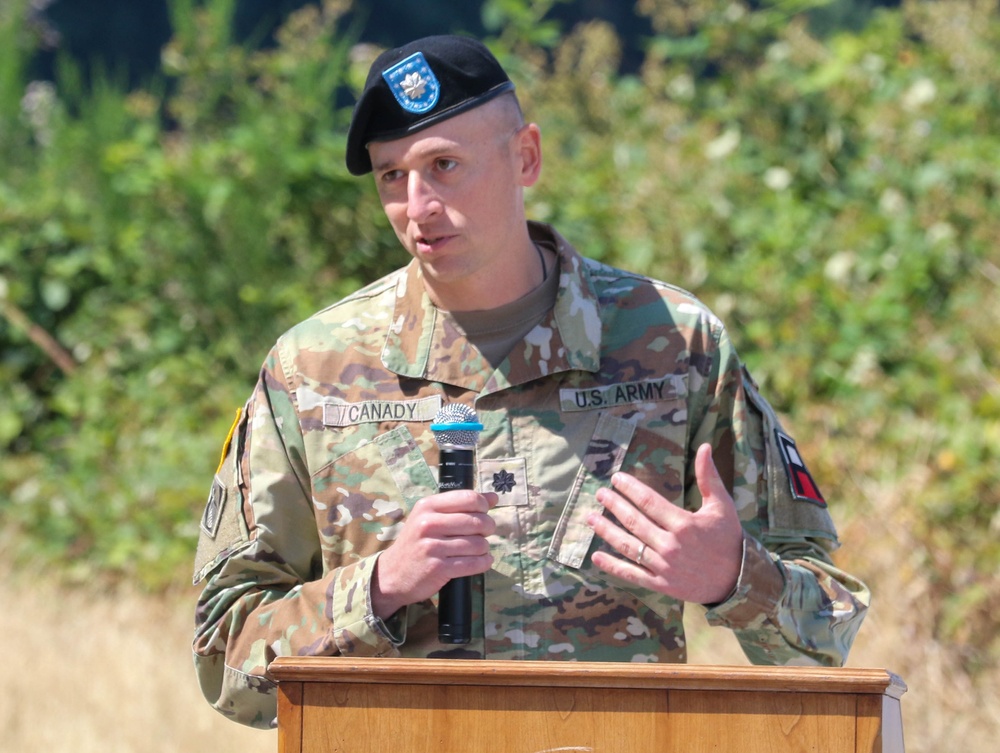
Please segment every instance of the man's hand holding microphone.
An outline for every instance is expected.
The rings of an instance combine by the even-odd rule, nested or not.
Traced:
[[[470,641],[471,577],[488,571],[494,563],[487,539],[497,528],[488,512],[499,500],[495,493],[482,494],[475,490],[475,447],[481,427],[472,408],[453,402],[437,413],[431,427],[440,449],[439,493],[423,498],[415,504],[395,541],[380,555],[371,592],[375,615],[386,620],[402,607],[430,598],[439,591],[439,638],[442,643],[461,644]]]

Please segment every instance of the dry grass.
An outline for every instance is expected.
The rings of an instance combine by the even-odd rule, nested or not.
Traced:
[[[7,687],[0,699],[0,727],[3,731],[4,749],[24,753],[72,751],[76,753],[274,752],[277,748],[276,733],[253,731],[228,721],[206,706],[195,683],[189,652],[193,592],[157,599],[133,593],[98,594],[67,590],[10,576],[2,579],[0,599],[6,606],[0,618],[0,633],[5,637]],[[851,666],[882,667],[901,675],[910,688],[902,700],[907,753],[931,753],[995,749],[1000,733],[1000,676],[986,676],[974,686],[946,647],[929,640],[921,606],[922,580],[908,568],[910,546],[896,514],[902,507],[873,487],[864,497],[877,500],[885,509],[844,529],[845,556],[864,557],[841,564],[868,579],[877,597],[851,657]],[[697,613],[690,614],[691,661],[710,664],[745,663],[730,633],[707,629]]]
[[[5,606],[0,615],[0,632],[5,642],[5,688],[0,696],[0,726],[3,750],[25,753],[258,753],[277,751],[277,733],[248,729],[221,717],[204,702],[195,681],[190,654],[193,594],[157,599],[129,593],[99,594],[73,591],[5,576],[0,587],[0,600]]]

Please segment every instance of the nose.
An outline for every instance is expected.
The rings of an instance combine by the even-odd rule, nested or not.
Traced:
[[[442,208],[441,200],[434,188],[419,171],[413,170],[408,175],[407,198],[407,218],[415,222],[422,222],[440,212]]]

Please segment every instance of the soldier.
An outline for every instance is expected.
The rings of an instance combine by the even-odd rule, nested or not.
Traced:
[[[509,77],[481,43],[459,37],[430,37],[381,54],[373,65],[349,126],[346,163],[356,176],[372,172],[387,215],[411,263],[284,333],[266,358],[257,386],[230,433],[204,514],[194,580],[206,584],[197,608],[194,659],[205,696],[215,708],[239,722],[264,727],[274,724],[276,699],[267,664],[278,654],[674,662],[686,661],[682,616],[685,601],[706,605],[709,623],[733,630],[751,663],[842,665],[866,610],[870,595],[864,584],[833,567],[830,557],[838,538],[824,501],[790,438],[742,366],[721,322],[691,294],[670,285],[583,258],[553,228],[526,220],[522,190],[538,181],[542,157],[539,127],[524,121]],[[483,427],[476,453],[477,489],[439,492],[434,469],[439,452],[429,427],[443,404],[473,407]],[[472,642],[445,646],[436,639],[436,594],[447,581],[474,575]]]

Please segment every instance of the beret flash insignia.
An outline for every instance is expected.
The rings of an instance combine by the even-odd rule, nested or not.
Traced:
[[[405,110],[412,113],[421,113],[429,111],[437,104],[440,93],[440,83],[421,52],[417,52],[382,72],[382,75],[400,106]]]

